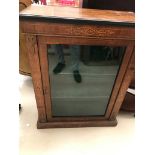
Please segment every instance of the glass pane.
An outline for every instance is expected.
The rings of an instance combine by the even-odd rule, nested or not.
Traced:
[[[48,45],[48,54],[49,74],[51,89],[52,115],[55,116],[97,116],[101,115],[102,117],[105,113],[113,87],[125,49],[125,47],[115,47],[99,46],[65,45]]]

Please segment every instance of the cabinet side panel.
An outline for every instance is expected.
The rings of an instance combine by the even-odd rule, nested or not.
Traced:
[[[33,84],[35,95],[37,105],[38,113],[38,121],[40,122],[44,122],[48,121],[46,119],[46,114],[44,100],[43,92],[42,81],[40,68],[40,64],[39,60],[38,51],[37,39],[35,35],[31,35],[27,34],[25,35],[26,37],[26,42],[29,61],[31,69],[32,76],[33,82]]]
[[[51,91],[49,81],[48,65],[47,52],[47,45],[39,41],[39,54],[41,67],[41,71],[43,82],[43,87],[45,102],[46,108],[47,120],[50,121],[51,119],[52,114],[51,110],[52,112],[51,107]]]

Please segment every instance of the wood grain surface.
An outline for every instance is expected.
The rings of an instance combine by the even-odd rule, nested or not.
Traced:
[[[33,17],[54,18],[65,19],[86,20],[95,21],[104,21],[122,23],[120,22],[127,23],[134,23],[135,21],[134,13],[132,12],[119,11],[105,10],[86,9],[80,8],[63,7],[55,6],[36,6],[32,5],[20,12],[20,16],[22,17],[26,16]]]

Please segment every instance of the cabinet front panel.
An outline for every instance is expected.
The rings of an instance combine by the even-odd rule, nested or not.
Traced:
[[[97,46],[73,45],[57,44],[48,45],[47,52],[48,66],[49,80],[50,84],[51,102],[51,117],[60,117],[58,116],[65,117],[72,116],[76,117],[81,116],[104,116],[106,112],[108,106],[112,91],[125,50],[127,48],[123,47]]]

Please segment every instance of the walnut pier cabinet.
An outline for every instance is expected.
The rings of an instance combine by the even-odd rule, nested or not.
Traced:
[[[127,90],[134,75],[134,54],[135,27],[134,13],[122,11],[101,10],[51,6],[38,6],[32,5],[21,11],[19,16],[20,20],[20,27],[25,38],[27,50],[32,76],[38,113],[38,117],[37,128],[78,127],[105,126],[116,126],[117,122],[116,118],[125,96]],[[65,66],[58,74],[53,71],[60,60],[65,62]],[[81,82],[77,82],[72,68],[76,67],[81,78]]]

